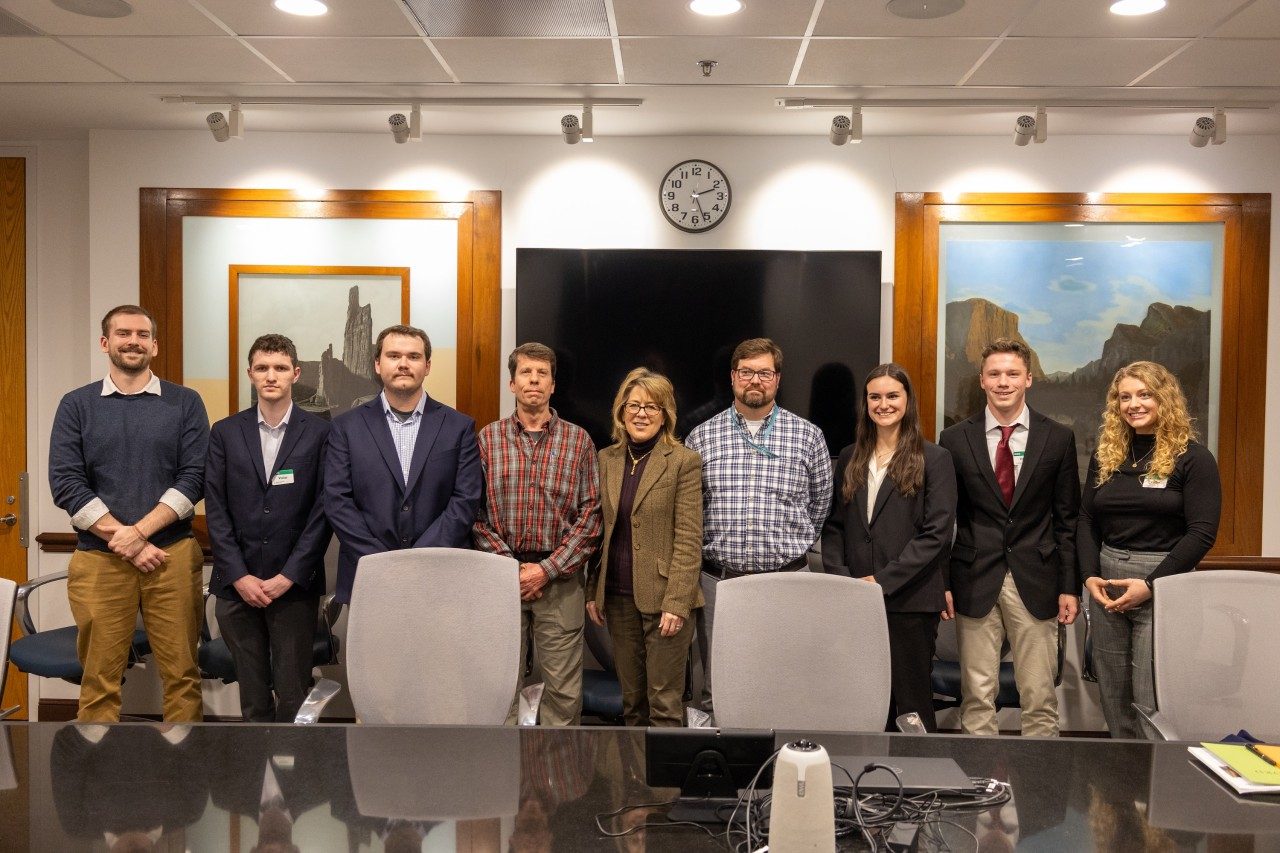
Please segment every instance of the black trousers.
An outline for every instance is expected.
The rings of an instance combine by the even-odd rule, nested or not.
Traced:
[[[312,685],[312,652],[318,616],[318,597],[279,599],[264,608],[253,607],[239,600],[218,599],[215,606],[216,618],[232,656],[239,684],[242,715],[246,722],[292,722]]]
[[[903,713],[916,712],[929,732],[937,731],[931,682],[931,672],[940,612],[887,612],[891,667],[891,699],[886,731],[897,731],[895,719]]]

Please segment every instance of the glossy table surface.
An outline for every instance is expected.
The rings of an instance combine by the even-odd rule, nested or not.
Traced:
[[[430,727],[208,725],[177,727],[140,723],[103,727],[12,723],[0,725],[0,850],[133,850],[336,851],[475,850],[724,850],[724,841],[690,828],[648,828],[623,839],[606,839],[597,830],[595,816],[628,805],[668,801],[676,792],[646,787],[643,732],[597,727],[564,730]],[[808,734],[836,755],[949,756],[969,775],[1010,782],[1014,799],[1000,810],[957,816],[943,833],[956,851],[985,850],[1280,850],[1280,798],[1240,799],[1191,760],[1184,745],[1081,739],[974,738],[957,736]],[[628,812],[630,821],[660,820],[660,810]],[[632,824],[611,818],[606,824],[621,830]],[[796,734],[778,734],[779,745]]]

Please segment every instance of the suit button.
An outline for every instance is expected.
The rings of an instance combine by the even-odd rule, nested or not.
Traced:
[[[407,504],[402,507],[402,512],[406,512],[410,511],[411,507],[411,505]]]
[[[267,543],[268,545],[269,541],[266,537],[262,540],[262,544],[266,545]]]
[[[639,521],[633,521],[633,527],[637,528],[641,525]]]
[[[865,536],[865,542],[869,543],[872,541],[872,537],[870,535],[866,535],[868,536]]]
[[[1007,553],[1012,553],[1012,547],[1007,547],[1006,550]]]
[[[409,538],[407,537],[402,537],[402,543],[407,544],[409,543]]]
[[[269,514],[271,511],[269,507],[264,507],[264,513]]]

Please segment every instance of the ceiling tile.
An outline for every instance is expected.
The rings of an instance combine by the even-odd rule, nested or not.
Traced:
[[[1201,39],[1142,81],[1143,85],[1160,86],[1280,86],[1280,40],[1256,39],[1214,39]]]
[[[1073,0],[1045,0],[1036,5],[1027,16],[1019,21],[1010,34],[1015,36],[1164,38],[1193,37],[1204,34],[1235,9],[1252,0],[1192,0],[1186,3],[1175,0],[1158,12],[1143,16],[1124,16],[1112,14],[1109,10],[1110,2]]]
[[[1214,37],[1257,37],[1275,38],[1280,37],[1280,0],[1259,0],[1245,8],[1212,33]]]
[[[1125,86],[1183,44],[1182,40],[1142,39],[1012,38],[1002,41],[968,81],[969,85],[1065,86]]]
[[[489,39],[433,39],[433,43],[461,82],[488,83],[556,83],[575,84],[588,83],[617,84],[617,77],[610,39],[515,39],[493,38]]]
[[[816,39],[811,41],[797,82],[801,84],[866,85],[955,85],[990,45],[990,39],[889,38],[885,39]]]
[[[49,0],[0,0],[0,7],[49,35],[218,35],[223,33],[215,24],[184,0],[130,0],[134,12],[124,18],[102,19],[71,13],[56,6]]]
[[[250,43],[297,82],[344,82],[379,83],[406,82],[425,83],[450,82],[449,78],[421,38],[249,38]]]
[[[610,37],[608,16],[604,0],[470,0],[403,0],[426,32],[431,38],[498,37]]]
[[[905,19],[888,12],[884,0],[829,0],[823,6],[814,35],[833,36],[886,36],[909,37],[940,36],[967,37],[997,37],[1035,0],[967,0],[962,8],[948,16],[931,19]]]
[[[282,78],[265,63],[232,37],[210,38],[177,37],[163,38],[111,38],[78,37],[64,39],[65,43],[134,82],[282,82]]]
[[[627,84],[764,84],[787,85],[802,39],[738,38],[690,38],[641,38],[620,40]],[[717,64],[710,78],[704,78],[697,63],[704,59],[716,60]]]
[[[239,35],[277,36],[413,36],[418,34],[396,0],[328,0],[329,12],[321,16],[309,17],[287,14],[275,9],[269,0],[200,0],[201,4]]]
[[[738,14],[721,17],[710,17],[696,14],[690,10],[688,0],[613,0],[619,36],[646,35],[712,36],[717,37],[746,36],[804,36],[816,0],[749,0]]]
[[[0,83],[62,82],[69,83],[96,82],[121,82],[121,78],[50,38],[38,37],[6,37],[0,40]]]

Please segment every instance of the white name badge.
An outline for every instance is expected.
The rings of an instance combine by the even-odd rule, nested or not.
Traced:
[[[282,469],[273,477],[271,485],[284,485],[294,483],[294,473],[292,469]]]
[[[1143,476],[1141,479],[1142,486],[1145,488],[1154,489],[1166,489],[1168,482],[1167,478],[1162,479],[1158,479],[1147,476]]]

